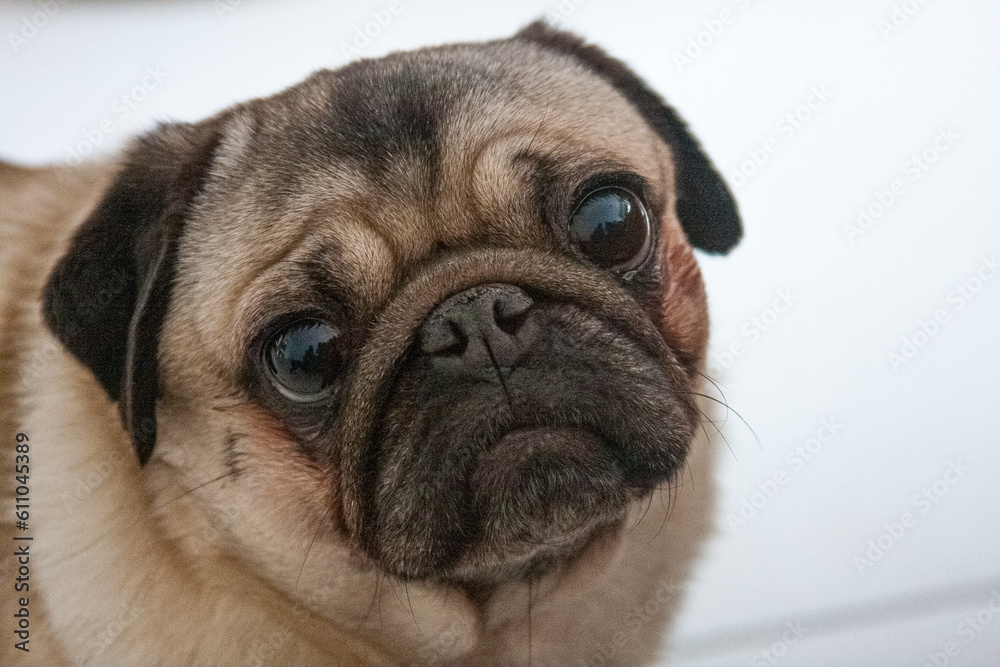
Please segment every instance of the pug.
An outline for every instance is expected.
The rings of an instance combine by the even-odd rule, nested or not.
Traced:
[[[639,664],[657,661],[712,514],[711,445],[700,395],[708,332],[705,289],[692,248],[725,254],[742,236],[732,193],[674,110],[622,63],[574,36],[538,23],[504,40],[421,49],[320,71],[285,92],[237,105],[199,123],[168,123],[139,138],[115,161],[62,169],[2,168],[2,363],[5,531],[30,547],[30,589],[2,599],[5,625],[27,608],[31,624],[22,636],[5,632],[4,664]],[[30,515],[23,529],[10,523],[15,442],[30,480]],[[4,586],[17,578],[18,564],[7,557]]]

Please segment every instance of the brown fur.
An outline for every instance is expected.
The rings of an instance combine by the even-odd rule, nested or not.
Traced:
[[[272,98],[241,104],[201,124],[166,126],[135,144],[116,167],[87,166],[74,170],[25,170],[0,165],[2,257],[0,301],[0,432],[5,453],[16,432],[28,433],[32,446],[32,630],[30,655],[3,646],[3,663],[329,664],[333,663],[604,664],[648,663],[656,658],[712,513],[711,449],[697,425],[697,394],[708,334],[704,287],[687,237],[711,238],[710,250],[728,249],[738,238],[738,224],[705,199],[729,194],[681,123],[626,67],[568,36],[535,26],[509,41],[421,50],[320,73]],[[379,448],[378,436],[405,430],[422,408],[404,392],[415,341],[433,309],[458,291],[496,283],[527,288],[556,322],[575,322],[583,341],[609,331],[607,349],[652,367],[652,384],[669,388],[655,407],[669,417],[660,454],[672,473],[656,473],[657,490],[639,488],[624,511],[608,505],[610,520],[590,518],[565,548],[546,544],[530,569],[503,561],[525,547],[509,536],[452,562],[432,550],[437,525],[395,543],[384,522],[419,523],[422,512],[449,512],[451,506],[389,501],[412,470]],[[317,425],[288,411],[253,375],[256,342],[276,315],[315,310],[335,316],[355,350],[333,424]],[[634,276],[614,276],[580,260],[554,219],[572,205],[578,185],[608,172],[640,177],[655,229],[656,257]],[[107,303],[83,312],[76,305],[102,285],[114,285]],[[643,391],[624,380],[615,394],[643,402]],[[375,462],[390,490],[375,491],[369,468]],[[737,228],[736,235],[715,230],[719,219]],[[5,596],[0,611],[8,620],[15,609]]]

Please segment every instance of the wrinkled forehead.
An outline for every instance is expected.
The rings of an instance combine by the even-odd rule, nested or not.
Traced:
[[[604,81],[571,58],[515,40],[488,44],[450,46],[360,61],[333,72],[322,71],[282,94],[240,106],[228,124],[205,190],[181,245],[180,259],[194,282],[204,266],[230,265],[220,286],[218,273],[211,276],[216,291],[231,290],[237,301],[250,284],[289,282],[287,267],[307,265],[321,272],[328,269],[345,299],[359,310],[375,310],[390,297],[399,279],[440,249],[492,245],[541,248],[558,243],[539,208],[551,191],[566,191],[597,173],[634,172],[646,179],[651,196],[665,202],[671,177],[668,150],[628,102]],[[234,259],[233,249],[251,247],[253,256]]]

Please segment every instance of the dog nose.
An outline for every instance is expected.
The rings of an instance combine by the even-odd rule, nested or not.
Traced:
[[[420,332],[420,347],[426,355],[440,359],[448,358],[460,360],[463,366],[476,368],[495,366],[508,369],[514,365],[531,342],[534,328],[529,321],[534,302],[524,291],[512,285],[491,284],[472,288],[452,296],[437,306],[424,323]]]

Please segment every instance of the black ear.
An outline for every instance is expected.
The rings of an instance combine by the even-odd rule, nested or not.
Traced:
[[[113,400],[118,401],[122,419],[132,438],[141,464],[150,458],[156,438],[157,353],[159,337],[174,276],[177,244],[190,204],[201,188],[219,138],[222,116],[198,125],[168,124],[137,140],[125,154],[121,169],[102,199],[73,237],[68,251],[50,274],[44,293],[45,322],[69,350],[91,370]]]
[[[693,246],[712,253],[726,253],[736,245],[742,236],[742,228],[736,203],[729,189],[675,110],[668,105],[622,62],[611,57],[598,47],[587,44],[577,36],[558,30],[538,21],[521,30],[513,38],[532,42],[547,49],[574,57],[608,82],[628,99],[657,134],[671,147],[676,164],[677,214],[689,241]]]

